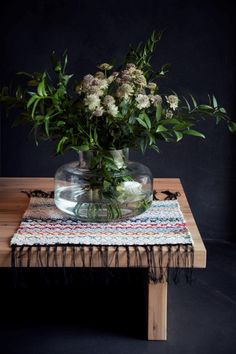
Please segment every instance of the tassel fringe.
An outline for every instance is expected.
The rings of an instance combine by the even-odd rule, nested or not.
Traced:
[[[149,280],[155,283],[169,282],[171,278],[177,284],[180,278],[180,273],[184,273],[187,282],[191,284],[192,278],[192,273],[194,262],[194,250],[192,245],[163,245],[151,246],[153,245],[139,246],[135,245],[131,246],[109,246],[67,245],[39,246],[20,246],[12,245],[12,268],[31,267],[39,267],[43,268],[54,267],[60,267],[64,268],[71,267],[100,267],[107,268],[114,267],[141,268],[148,268]]]
[[[155,283],[168,281],[171,279],[177,284],[180,278],[180,273],[185,272],[186,282],[191,283],[194,260],[194,250],[193,245],[161,245],[151,246],[153,245],[139,246],[135,245],[129,246],[106,246],[78,245],[28,246],[20,246],[12,245],[12,268],[31,267],[39,267],[43,268],[54,267],[62,267],[66,270],[66,267],[102,267],[104,268],[125,266],[130,267],[147,267],[150,281]],[[54,191],[31,190],[29,191],[21,191],[29,197],[54,198]],[[171,200],[176,199],[180,196],[179,192],[170,192],[169,190],[160,192],[166,195],[165,200]],[[154,200],[159,200],[156,190],[153,194]]]

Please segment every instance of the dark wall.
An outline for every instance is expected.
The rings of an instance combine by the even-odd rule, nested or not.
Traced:
[[[70,59],[69,69],[81,76],[89,72],[94,72],[96,64],[116,58],[120,61],[127,51],[129,43],[136,43],[147,38],[153,29],[166,29],[153,63],[157,66],[167,62],[172,64],[168,80],[160,85],[164,91],[170,88],[182,94],[190,92],[200,100],[206,99],[208,93],[214,93],[220,100],[235,120],[235,43],[234,39],[235,25],[235,7],[227,1],[182,1],[178,0],[114,1],[57,0],[31,1],[10,1],[1,2],[0,21],[1,54],[0,59],[0,83],[7,83],[14,78],[14,73],[20,70],[30,71],[43,70],[49,66],[49,54],[54,49],[61,54],[67,47]],[[178,145],[161,144],[161,155],[149,151],[144,158],[140,153],[132,152],[130,157],[144,162],[150,167],[155,177],[180,177],[184,186],[195,217],[203,237],[231,240],[236,239],[233,205],[236,197],[236,187],[235,138],[230,135],[224,126],[217,127],[211,122],[203,122],[200,126],[208,138],[204,141],[189,137]],[[44,142],[36,149],[33,139],[28,137],[28,127],[11,128],[11,121],[14,117],[2,119],[1,154],[1,164],[2,176],[52,176],[59,165],[76,157],[72,153],[62,157],[54,157],[52,145]]]

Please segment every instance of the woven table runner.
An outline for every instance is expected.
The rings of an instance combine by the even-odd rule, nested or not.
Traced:
[[[122,249],[126,251],[127,267],[132,266],[140,267],[142,262],[141,251],[145,252],[150,277],[154,282],[168,280],[170,263],[175,265],[174,277],[176,281],[180,260],[185,266],[186,274],[188,278],[193,265],[193,241],[184,219],[177,200],[153,201],[152,206],[144,213],[128,220],[108,223],[86,223],[78,221],[75,217],[62,213],[55,205],[53,199],[50,194],[45,197],[31,196],[28,207],[23,216],[20,226],[11,239],[12,255],[12,267],[30,266],[43,267],[65,265],[70,254],[71,260],[71,265],[76,267],[79,256],[84,266],[93,266],[93,256],[96,250],[100,257],[101,265],[108,268],[112,263],[119,268],[119,258]],[[109,257],[108,252],[112,249],[114,250],[114,264]],[[89,251],[89,263],[85,262],[85,250]],[[168,263],[162,264],[162,259],[167,254]],[[36,261],[32,262],[32,253],[36,253]],[[59,249],[62,259],[59,263]],[[131,256],[135,257],[133,261]]]

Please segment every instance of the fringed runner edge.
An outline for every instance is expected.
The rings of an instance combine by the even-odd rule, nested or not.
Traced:
[[[187,282],[191,283],[192,279],[192,273],[194,261],[194,248],[192,244],[182,245],[183,244],[169,245],[149,245],[115,246],[103,245],[97,246],[89,245],[67,245],[60,244],[51,246],[41,246],[37,245],[29,246],[22,246],[12,245],[12,267],[32,267],[32,253],[35,253],[34,267],[58,267],[59,262],[58,257],[58,248],[61,248],[61,266],[65,268],[67,261],[65,260],[70,249],[71,261],[71,267],[77,267],[77,257],[80,257],[82,267],[93,267],[93,258],[96,248],[99,255],[101,268],[109,268],[114,261],[114,267],[119,267],[119,253],[122,248],[125,250],[126,256],[127,267],[143,267],[140,249],[143,249],[146,256],[146,262],[149,274],[149,280],[155,283],[169,281],[171,277],[176,284],[179,279],[180,272],[184,271]],[[54,198],[54,191],[31,190],[29,191],[21,191],[29,197]],[[160,193],[167,195],[163,200],[172,200],[176,199],[180,196],[180,192],[171,192],[167,190]],[[114,248],[114,255],[110,261],[108,249]],[[85,253],[85,248],[89,249],[89,256],[86,264]],[[154,200],[159,200],[156,190],[153,193]],[[164,248],[167,260],[163,266]],[[134,260],[131,260],[131,255],[132,249]],[[46,254],[42,257],[43,249]]]
[[[194,246],[189,244],[185,245],[171,245],[139,246],[135,245],[131,246],[107,246],[69,245],[64,245],[63,244],[50,246],[22,246],[12,245],[12,267],[16,268],[27,267],[40,267],[44,268],[51,267],[77,267],[79,262],[81,267],[94,267],[94,254],[102,267],[106,268],[113,267],[119,267],[120,255],[121,249],[125,250],[127,268],[136,267],[147,267],[150,281],[156,283],[169,282],[171,277],[175,284],[179,281],[180,273],[185,272],[186,282],[191,283],[192,279],[192,273],[194,261]],[[140,250],[142,250],[146,257],[146,262],[143,262]],[[109,257],[109,251],[113,249],[112,257]],[[165,257],[165,263],[162,262]]]

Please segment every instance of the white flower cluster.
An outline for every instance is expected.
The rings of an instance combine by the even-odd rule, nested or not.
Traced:
[[[166,100],[169,105],[171,109],[175,110],[178,106],[179,99],[178,98],[176,95],[168,95],[170,96],[166,96]]]
[[[162,97],[156,93],[157,85],[152,82],[147,83],[144,73],[133,64],[131,63],[127,64],[125,68],[119,72],[113,72],[109,75],[106,74],[112,69],[111,65],[105,63],[98,66],[99,69],[104,71],[99,71],[93,75],[89,74],[85,76],[80,84],[76,88],[76,90],[79,95],[83,94],[84,105],[86,106],[93,116],[100,117],[106,113],[115,118],[119,113],[119,103],[122,101],[133,102],[138,110],[142,110],[152,106],[157,108],[157,105],[162,104]],[[178,97],[174,95],[166,96],[166,101],[169,106],[167,113],[168,116],[173,115],[173,111],[178,107]],[[148,90],[148,95],[145,91]]]
[[[83,93],[84,95],[84,103],[87,107],[91,114],[97,117],[101,117],[106,112],[114,117],[118,115],[118,107],[115,102],[115,99],[111,96],[106,94],[108,90],[109,85],[115,80],[119,73],[114,72],[108,77],[105,76],[104,72],[99,71],[93,75],[89,74],[85,76],[80,84],[76,87],[76,91],[79,95]],[[106,63],[99,65],[100,69],[105,71],[109,70],[113,67]]]

